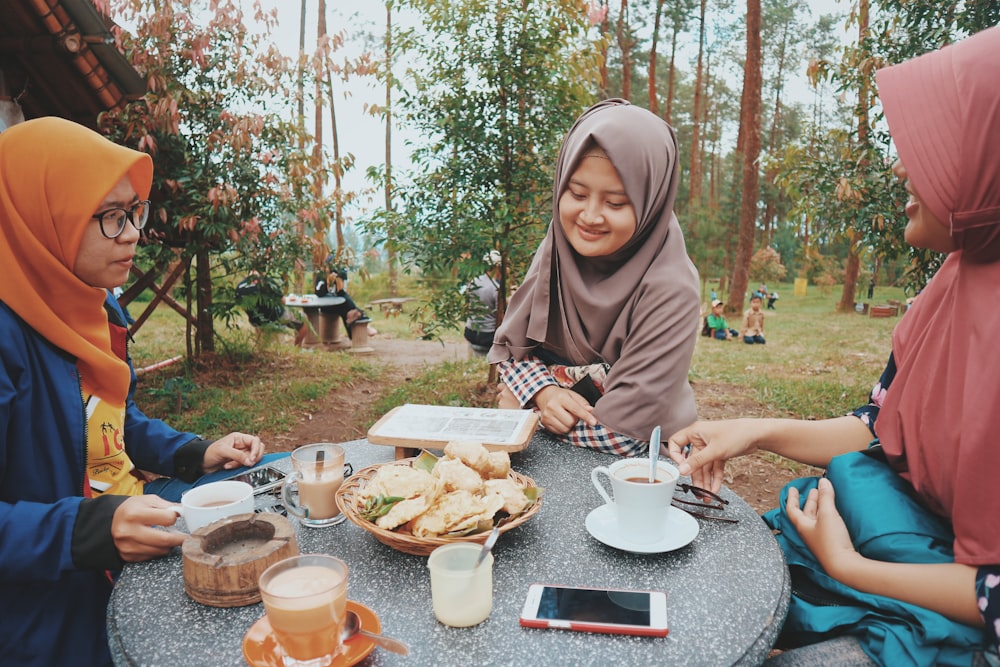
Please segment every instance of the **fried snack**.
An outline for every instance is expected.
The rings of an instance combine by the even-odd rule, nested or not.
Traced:
[[[432,490],[435,486],[435,481],[431,474],[423,470],[401,465],[388,465],[380,468],[367,484],[360,494],[362,500],[372,497],[388,497],[393,496],[405,498],[413,498]]]
[[[480,443],[474,442],[456,441],[452,441],[447,443],[444,449],[446,457],[459,459],[468,466],[480,473],[488,464],[488,452]]]
[[[478,493],[483,485],[483,480],[478,472],[467,466],[459,459],[445,458],[440,460],[435,464],[432,475],[444,484],[445,491],[453,491],[462,490],[472,493]]]
[[[376,499],[392,507],[383,515],[373,520],[382,529],[408,531],[417,537],[430,537],[470,531],[481,527],[480,522],[491,523],[497,512],[503,510],[512,515],[519,514],[532,504],[519,484],[510,479],[510,458],[506,452],[488,452],[480,443],[455,441],[445,446],[445,455],[434,462],[431,474],[422,468],[403,465],[386,465],[379,468],[358,495],[362,501]]]
[[[484,488],[487,493],[499,495],[503,499],[502,509],[509,514],[514,515],[518,514],[531,504],[531,502],[524,493],[523,488],[509,478],[502,479],[493,479],[487,480],[484,484]]]
[[[389,530],[394,529],[423,514],[428,508],[432,501],[432,497],[429,494],[400,501],[394,504],[390,510],[383,516],[376,519],[375,523],[381,528]]]
[[[509,454],[505,451],[496,451],[494,452],[489,452],[487,456],[487,463],[483,470],[479,471],[482,476],[487,479],[506,479],[510,473],[511,467]]]
[[[420,537],[437,536],[443,534],[471,530],[477,527],[480,521],[489,521],[504,502],[495,493],[480,497],[462,489],[439,496],[436,502],[425,512],[414,519],[411,528],[414,535]]]

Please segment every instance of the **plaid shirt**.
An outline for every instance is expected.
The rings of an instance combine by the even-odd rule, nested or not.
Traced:
[[[611,430],[602,424],[591,426],[579,420],[568,434],[552,434],[553,436],[574,446],[592,449],[625,457],[644,455],[648,449],[648,442],[634,439]],[[498,363],[498,373],[500,380],[507,385],[523,407],[534,407],[532,403],[534,396],[542,389],[548,386],[560,386],[542,361],[530,356],[521,361],[509,360]]]

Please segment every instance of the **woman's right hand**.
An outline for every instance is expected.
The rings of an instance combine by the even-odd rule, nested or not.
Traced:
[[[176,521],[178,514],[172,509],[175,505],[154,495],[131,496],[117,508],[113,516],[111,528],[112,538],[121,558],[127,562],[138,562],[152,559],[168,554],[172,548],[182,545],[186,535],[176,531],[167,531],[157,526],[173,525]]]
[[[678,464],[679,472],[683,475],[691,475],[693,485],[718,493],[724,481],[725,462],[729,459],[753,452],[756,448],[753,425],[756,420],[739,419],[718,421],[699,421],[671,435],[666,442],[671,459]]]
[[[540,424],[547,430],[553,433],[564,435],[570,432],[580,420],[591,426],[596,426],[598,422],[593,413],[593,408],[585,398],[572,390],[553,385],[549,385],[537,392],[533,399],[540,412]]]

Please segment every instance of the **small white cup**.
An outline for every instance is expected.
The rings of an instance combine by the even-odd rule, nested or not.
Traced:
[[[459,542],[438,547],[430,555],[427,562],[430,573],[433,612],[438,621],[452,627],[467,627],[479,624],[491,614],[493,601],[493,581],[492,577],[493,553],[488,554],[479,567],[474,566],[483,546],[477,543]]]
[[[255,506],[253,487],[245,482],[228,480],[210,483],[190,489],[182,495],[180,506],[173,509],[184,518],[189,531],[193,533],[200,528],[220,519],[234,515],[254,512]]]
[[[666,519],[679,475],[677,468],[665,461],[657,461],[656,483],[649,483],[650,463],[647,458],[621,459],[610,466],[600,466],[592,470],[591,476],[593,484],[605,501],[616,513],[621,537],[636,543],[649,544],[662,540],[666,535],[667,524]],[[611,482],[613,497],[608,494],[600,479],[601,474],[607,476]]]

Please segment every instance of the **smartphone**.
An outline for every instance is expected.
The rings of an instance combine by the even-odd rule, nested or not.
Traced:
[[[275,489],[280,486],[285,474],[281,469],[271,465],[265,465],[248,470],[228,478],[227,480],[246,482],[252,486],[254,490],[254,494],[264,493]]]
[[[663,637],[668,635],[666,593],[662,591],[611,589],[539,584],[531,584],[520,618],[520,625],[527,627],[564,629],[578,631]]]

